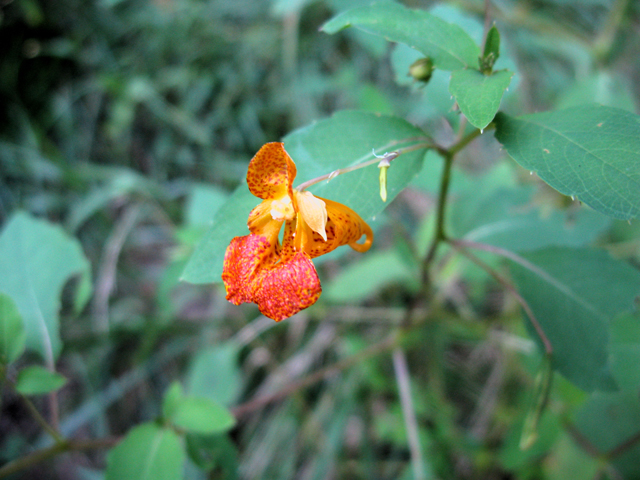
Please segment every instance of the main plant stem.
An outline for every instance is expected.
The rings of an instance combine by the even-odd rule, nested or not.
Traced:
[[[445,218],[448,193],[451,180],[451,170],[455,155],[481,134],[480,130],[476,129],[467,135],[462,137],[459,141],[447,149],[438,149],[439,153],[444,157],[444,165],[439,188],[437,206],[435,232],[421,267],[421,280],[423,289],[428,288],[429,280],[429,270],[434,259],[438,246],[447,238],[445,230]],[[490,124],[487,129],[493,128],[493,124]]]
[[[445,157],[443,170],[441,178],[437,204],[436,221],[434,235],[425,258],[422,263],[421,272],[421,280],[423,285],[429,282],[429,269],[434,259],[438,247],[442,241],[446,240],[446,236],[444,224],[445,220],[446,204],[451,175],[451,169],[453,162],[453,155],[449,153]]]

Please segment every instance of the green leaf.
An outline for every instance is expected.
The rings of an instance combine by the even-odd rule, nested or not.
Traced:
[[[455,70],[451,75],[451,80],[449,86],[449,91],[456,99],[461,111],[467,118],[471,124],[482,130],[492,121],[498,111],[503,94],[510,84],[513,73],[507,70],[499,71],[486,75],[475,69]]]
[[[337,169],[354,165],[373,158],[372,149],[378,154],[419,143],[419,139],[424,137],[423,131],[398,117],[359,111],[341,111],[331,117],[295,131],[284,138],[285,148],[296,163],[298,173],[294,186],[307,180],[327,174]],[[375,165],[353,172],[348,173],[309,188],[312,193],[347,205],[358,213],[366,220],[373,220],[408,184],[420,171],[426,148],[421,148],[402,155],[393,162],[388,172],[388,199],[386,203],[380,199],[378,178],[379,172]],[[196,249],[183,274],[182,279],[192,283],[211,283],[220,281],[225,250],[233,237],[249,234],[246,223],[249,212],[262,201],[251,194],[243,182],[214,216],[213,223]]]
[[[25,348],[25,344],[26,332],[25,332],[22,319],[12,298],[5,294],[0,293],[0,363],[5,364],[13,363],[23,352]]]
[[[189,432],[207,434],[220,433],[230,430],[236,424],[235,419],[231,413],[225,408],[215,402],[204,398],[196,397],[185,397],[178,405],[170,420],[173,425]]]
[[[235,425],[235,419],[227,409],[221,406],[216,402],[206,398],[191,396],[185,397],[179,382],[173,382],[165,394],[163,401],[163,418],[179,428],[191,432],[203,434],[210,434],[223,432],[228,430]]]
[[[215,214],[211,225],[191,257],[182,275],[181,280],[193,283],[207,283],[220,282],[225,251],[232,238],[248,234],[247,221],[249,213],[260,201],[249,192],[246,182],[242,182],[219,210]]]
[[[626,313],[616,318],[613,322],[611,326],[610,350],[611,354],[611,369],[618,385],[623,389],[631,391],[637,391],[640,386],[640,348],[640,314]]]
[[[392,114],[395,110],[394,106],[386,93],[372,83],[362,83],[357,90],[357,103],[358,109],[377,113]]]
[[[640,170],[637,165],[640,154],[640,116],[619,109],[594,105],[565,109],[564,110],[527,115],[515,118],[500,113],[496,118],[496,136],[512,158],[525,168],[536,172],[541,179],[563,194],[575,197],[600,212],[619,219],[631,219],[640,215]]]
[[[13,298],[23,320],[26,333],[26,347],[38,353],[49,362],[53,363],[61,349],[58,314],[62,289],[70,277],[77,275],[81,276],[75,300],[76,309],[80,309],[85,303],[91,291],[90,274],[90,266],[78,242],[69,236],[59,227],[31,217],[23,212],[16,214],[10,219],[0,237],[0,291],[5,292]]]
[[[607,217],[585,208],[570,214],[560,211],[555,211],[545,217],[530,203],[533,190],[529,188],[503,188],[486,195],[482,195],[483,190],[477,189],[464,195],[451,205],[450,220],[453,237],[462,237],[466,240],[489,244],[515,251],[528,251],[554,245],[583,246],[593,241],[609,227],[611,220]]]
[[[579,432],[600,452],[605,453],[610,452],[638,435],[640,428],[640,403],[636,392],[625,391],[613,393],[594,393],[588,401],[576,414],[575,424]],[[640,443],[636,441],[611,458],[611,462],[619,473],[621,478],[638,478],[640,474]]]
[[[170,386],[165,393],[163,400],[162,407],[162,414],[164,419],[170,419],[174,415],[182,401],[184,400],[184,394],[181,386],[179,382],[174,381]]]
[[[417,287],[417,271],[413,271],[400,257],[396,250],[385,250],[387,251],[370,253],[360,260],[343,269],[328,285],[324,291],[325,299],[334,302],[347,302],[364,300],[384,286],[395,283],[409,284],[414,283]]]
[[[162,427],[154,423],[145,423],[130,430],[123,441],[108,454],[107,461],[106,480],[177,480],[182,479],[182,472],[185,455],[184,449],[177,434],[171,429]]]
[[[321,30],[327,33],[332,34],[350,26],[353,26],[368,33],[383,37],[390,41],[403,43],[419,51],[432,59],[436,68],[450,71],[476,65],[480,54],[479,48],[471,38],[464,30],[422,10],[410,10],[398,3],[379,3],[368,6],[356,8],[343,13],[333,18],[322,26]]]
[[[579,248],[553,247],[522,255],[527,263],[527,268],[512,262],[512,274],[519,292],[528,303],[546,335],[552,344],[554,367],[568,379],[584,390],[591,391],[597,388],[609,388],[611,381],[607,367],[608,352],[609,324],[616,314],[633,309],[635,297],[640,293],[640,272],[623,262],[615,260],[603,251]]]
[[[197,227],[205,227],[209,226],[215,214],[225,202],[229,196],[217,187],[206,185],[195,184],[193,185],[185,206],[185,222],[188,226]]]
[[[202,470],[209,471],[215,468],[220,469],[219,478],[227,480],[232,480],[238,478],[238,451],[234,443],[225,435],[216,434],[214,435],[208,435],[192,434],[190,433],[186,435],[186,445],[189,458]]]
[[[239,344],[230,341],[220,345],[199,351],[192,360],[188,368],[186,383],[189,395],[206,398],[225,406],[233,404],[240,395],[242,388],[242,375],[238,365]]]
[[[64,376],[37,365],[24,368],[18,374],[15,387],[17,391],[25,395],[39,395],[49,393],[59,389],[66,384],[67,380]]]

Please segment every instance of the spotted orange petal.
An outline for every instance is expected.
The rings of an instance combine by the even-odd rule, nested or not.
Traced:
[[[302,249],[312,258],[328,253],[343,245],[348,245],[357,251],[364,252],[370,248],[373,240],[373,233],[370,227],[355,211],[340,203],[322,198],[326,205],[327,214],[326,233],[326,242],[318,232],[313,232],[309,226],[299,220],[296,230],[295,244],[297,249]],[[364,234],[366,237],[364,243],[357,243]]]
[[[250,232],[254,234],[260,234],[269,236],[270,238],[273,234],[272,229],[273,231],[276,227],[279,233],[283,221],[274,221],[270,212],[272,200],[265,200],[258,205],[250,212],[247,223]]]
[[[284,148],[284,144],[279,142],[272,142],[266,144],[258,151],[249,164],[247,176],[247,182],[250,192],[257,197],[264,199],[276,199],[281,198],[286,195],[293,196],[292,191],[292,185],[296,175],[296,168],[294,163]]]

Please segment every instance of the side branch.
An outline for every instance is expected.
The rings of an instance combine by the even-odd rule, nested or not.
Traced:
[[[499,254],[498,251],[504,250],[496,248],[495,252],[493,246],[478,244],[474,242],[466,242],[461,240],[447,239],[448,243],[468,259],[491,275],[500,284],[511,293],[526,313],[543,344],[546,356],[551,357],[553,350],[551,343],[529,305],[512,284],[487,264],[475,255],[468,251],[467,247],[475,248],[482,246],[488,248],[477,248]]]
[[[355,164],[349,167],[341,168],[324,175],[309,180],[295,187],[297,191],[301,192],[311,186],[326,180],[326,182],[342,174],[351,172],[380,162],[380,158],[373,152],[363,157]],[[380,150],[385,150],[397,144],[415,141],[420,142],[413,145],[397,149],[394,153],[393,159],[405,153],[420,149],[438,149],[438,147],[425,137],[414,137],[390,142],[377,149]],[[373,156],[373,159],[365,160]]]

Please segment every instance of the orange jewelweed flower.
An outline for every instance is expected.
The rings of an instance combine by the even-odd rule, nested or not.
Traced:
[[[330,252],[342,245],[348,245],[362,253],[369,249],[373,240],[373,232],[357,213],[342,204],[315,196],[306,191],[299,191],[291,187],[296,175],[296,166],[284,148],[283,143],[273,142],[264,145],[249,163],[247,181],[250,193],[264,200],[250,212],[248,220],[250,235],[233,238],[225,253],[222,277],[227,293],[226,299],[237,305],[248,302],[256,303],[263,314],[279,322],[314,304],[321,294],[321,285],[311,259]],[[278,239],[283,223],[285,225],[282,245]],[[364,243],[356,243],[363,235],[367,236]]]

